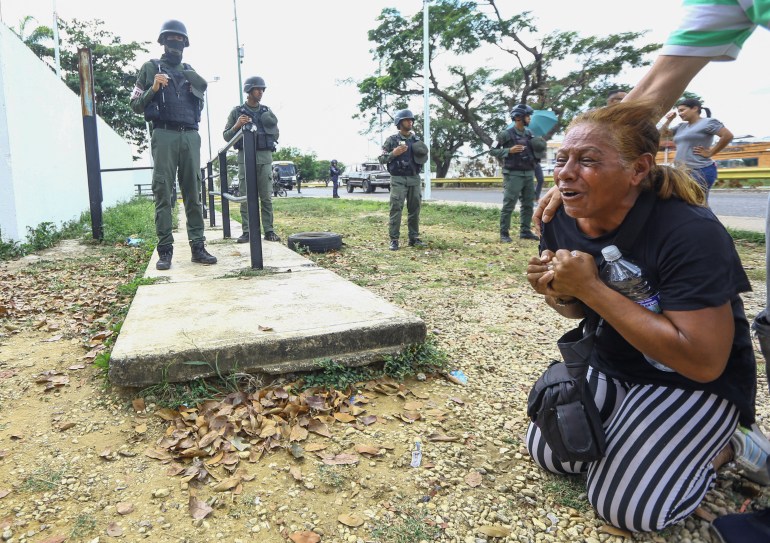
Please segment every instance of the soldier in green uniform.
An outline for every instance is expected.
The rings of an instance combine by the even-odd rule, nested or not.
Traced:
[[[496,147],[490,150],[490,154],[500,159],[503,165],[503,174],[504,196],[500,219],[500,241],[506,243],[511,243],[510,231],[511,215],[519,198],[521,202],[520,217],[520,239],[536,240],[540,239],[531,231],[531,224],[535,194],[534,180],[535,168],[535,154],[531,142],[533,135],[527,127],[533,109],[524,104],[519,104],[510,112],[514,125],[498,134]]]
[[[389,230],[390,242],[389,250],[399,250],[400,225],[405,199],[408,212],[408,246],[413,247],[422,247],[426,245],[419,239],[419,218],[421,203],[421,185],[420,174],[428,157],[428,147],[412,132],[414,117],[410,110],[406,109],[397,112],[394,119],[395,124],[399,131],[385,140],[379,162],[385,165],[391,174]]]
[[[170,268],[173,254],[172,213],[172,194],[177,172],[185,208],[187,232],[192,252],[192,262],[204,264],[215,264],[218,260],[205,250],[204,224],[200,196],[200,137],[198,129],[207,82],[187,64],[182,62],[183,49],[190,45],[185,25],[178,20],[169,20],[163,24],[157,42],[164,46],[164,53],[161,58],[148,61],[140,69],[131,98],[131,106],[135,112],[144,114],[146,120],[152,123],[151,149],[154,164],[152,184],[155,206],[155,219],[159,259],[156,265],[157,270],[166,270]]]
[[[273,186],[271,170],[272,156],[279,134],[276,115],[266,106],[260,103],[266,87],[263,77],[254,76],[245,80],[243,90],[247,96],[244,104],[233,108],[228,117],[223,135],[227,142],[245,125],[251,124],[256,134],[257,143],[256,158],[257,184],[260,203],[261,221],[265,241],[281,242],[273,229],[273,218],[272,195]],[[246,196],[245,161],[243,146],[243,139],[234,145],[238,151],[239,181],[239,191],[242,196]],[[243,234],[237,239],[237,243],[249,243],[249,219],[247,202],[243,202],[240,206],[242,220]]]

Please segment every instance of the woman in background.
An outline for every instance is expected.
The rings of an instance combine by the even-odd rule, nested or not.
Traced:
[[[673,140],[676,145],[676,151],[675,162],[682,164],[692,170],[693,177],[702,185],[708,198],[709,191],[717,178],[717,166],[712,158],[729,144],[733,138],[733,134],[718,120],[711,118],[711,113],[709,109],[702,106],[701,102],[695,99],[684,99],[677,104],[676,110],[666,114],[666,120],[661,129],[661,136],[666,137],[673,135]],[[669,128],[670,123],[678,114],[683,122],[673,128]],[[720,139],[713,145],[715,135]],[[701,116],[702,111],[706,111],[706,117]]]

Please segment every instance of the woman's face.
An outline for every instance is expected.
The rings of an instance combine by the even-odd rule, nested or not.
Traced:
[[[560,191],[565,211],[572,218],[584,218],[611,219],[621,210],[625,214],[628,208],[619,204],[630,201],[632,205],[638,193],[638,186],[642,179],[632,166],[625,165],[605,129],[588,123],[584,123],[573,128],[568,132],[556,157],[554,172],[554,178]]]
[[[695,107],[690,107],[681,105],[677,107],[677,111],[681,119],[686,122],[691,122],[698,119],[700,117],[700,113],[699,109]]]

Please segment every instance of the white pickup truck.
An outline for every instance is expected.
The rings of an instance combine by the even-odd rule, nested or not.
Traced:
[[[390,190],[391,175],[385,168],[385,167],[377,162],[366,162],[364,163],[355,165],[351,171],[346,171],[340,176],[343,183],[346,185],[348,193],[352,193],[355,187],[360,187],[365,193],[372,193],[379,187]]]

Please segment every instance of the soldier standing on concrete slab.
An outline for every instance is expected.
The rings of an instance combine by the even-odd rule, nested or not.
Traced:
[[[535,194],[534,180],[535,170],[535,155],[531,142],[533,135],[527,127],[533,110],[525,104],[519,104],[511,112],[511,117],[514,122],[514,126],[499,133],[497,137],[497,146],[490,150],[490,154],[500,159],[503,164],[503,174],[504,196],[500,219],[500,241],[504,243],[511,243],[510,231],[511,215],[519,198],[521,202],[520,215],[520,239],[539,240],[538,236],[531,232],[531,224]]]
[[[405,109],[397,112],[394,119],[395,124],[399,131],[385,140],[379,162],[385,164],[391,175],[389,232],[390,240],[389,249],[394,251],[399,249],[400,226],[403,207],[405,199],[408,211],[408,246],[422,247],[426,246],[419,238],[419,218],[421,203],[421,183],[420,174],[428,157],[428,149],[424,142],[420,141],[412,131],[414,116],[410,110]]]
[[[204,264],[215,264],[218,260],[205,250],[204,224],[200,194],[200,137],[198,129],[207,82],[187,64],[182,62],[183,49],[190,45],[185,25],[178,20],[169,20],[163,24],[157,42],[164,46],[164,53],[161,58],[148,61],[140,69],[131,99],[131,106],[135,112],[144,114],[146,120],[152,123],[151,149],[154,163],[152,185],[155,204],[155,219],[159,259],[156,265],[157,270],[169,270],[173,254],[172,213],[172,193],[178,170],[180,186],[185,208],[187,233],[192,253],[192,262]]]
[[[255,128],[257,142],[256,157],[257,186],[260,202],[261,222],[265,241],[281,242],[273,229],[273,211],[272,200],[273,184],[271,172],[272,154],[275,148],[279,135],[276,116],[268,107],[261,104],[261,100],[266,89],[266,84],[261,76],[248,77],[244,83],[243,92],[248,95],[244,104],[233,108],[228,117],[223,135],[224,139],[229,142],[244,125],[250,124]],[[243,148],[243,139],[234,145],[238,152],[239,180],[239,191],[242,196],[246,196],[245,155]],[[237,243],[248,243],[250,234],[248,208],[247,201],[240,204],[243,234],[237,239]]]

